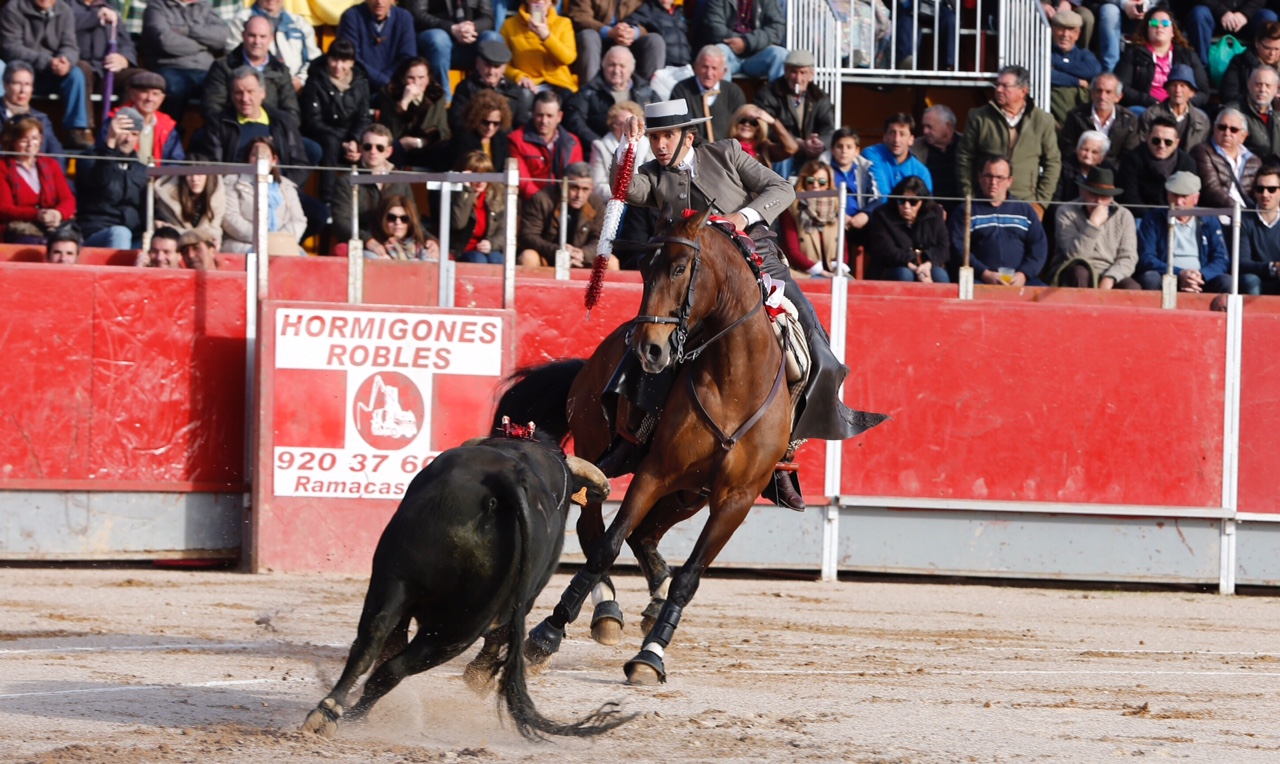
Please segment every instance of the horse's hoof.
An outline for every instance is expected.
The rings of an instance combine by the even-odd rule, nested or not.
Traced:
[[[337,723],[343,714],[343,709],[331,698],[326,698],[321,704],[311,711],[301,727],[302,731],[320,735],[326,738],[331,739],[335,737],[337,730]]]
[[[478,657],[467,665],[463,673],[463,680],[469,688],[481,698],[489,697],[495,686],[495,679],[492,669],[494,664],[490,661]]]
[[[623,631],[623,613],[615,600],[601,601],[594,609],[591,633],[592,639],[603,645],[614,646],[621,642]]]
[[[642,614],[642,624],[641,622],[642,633],[647,636],[653,628],[657,621],[657,618],[662,608],[665,603],[665,599],[661,599],[653,598]]]
[[[653,686],[666,682],[666,673],[662,658],[655,653],[647,650],[643,650],[625,664],[624,669],[629,684],[643,686]]]

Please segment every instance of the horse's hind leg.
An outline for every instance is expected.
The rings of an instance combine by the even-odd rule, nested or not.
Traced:
[[[642,632],[646,634],[651,630],[661,609],[667,598],[670,581],[670,568],[658,550],[658,546],[667,531],[676,524],[694,516],[706,503],[705,497],[693,492],[679,492],[663,498],[645,518],[627,540],[646,578],[651,599],[642,614]]]

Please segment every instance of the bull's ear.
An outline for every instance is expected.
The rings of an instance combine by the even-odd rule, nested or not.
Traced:
[[[460,447],[466,447],[475,446],[480,444],[484,442],[489,439],[486,437],[477,437],[469,439],[461,444],[460,443]]]
[[[585,490],[585,499],[590,502],[602,502],[607,499],[610,493],[611,487],[606,477],[594,464],[578,457],[569,455],[566,459],[570,472],[574,476],[573,487],[574,498],[577,499],[579,492]]]

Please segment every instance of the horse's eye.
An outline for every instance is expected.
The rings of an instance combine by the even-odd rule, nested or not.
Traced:
[[[678,277],[684,274],[686,270],[686,266],[683,264],[678,264],[673,266],[672,271],[672,277]]]

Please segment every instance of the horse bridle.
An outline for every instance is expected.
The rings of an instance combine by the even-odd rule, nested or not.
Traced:
[[[694,253],[685,298],[677,317],[646,315],[639,315],[632,319],[633,324],[649,323],[656,324],[677,324],[672,334],[673,350],[677,364],[696,359],[709,345],[744,322],[761,309],[763,305],[763,300],[757,303],[753,309],[710,338],[686,353],[684,345],[689,335],[689,318],[694,302],[695,283],[701,267],[701,245],[696,239],[674,236],[655,236],[650,239],[649,246],[671,244],[679,244],[689,247]],[[634,327],[628,333],[626,340],[629,345]]]

